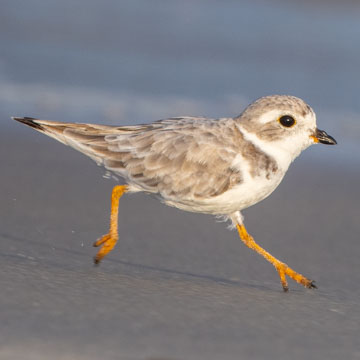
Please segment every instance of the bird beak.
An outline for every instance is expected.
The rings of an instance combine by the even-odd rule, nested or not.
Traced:
[[[311,135],[310,138],[312,138],[315,143],[320,143],[329,145],[333,145],[337,144],[336,140],[331,136],[326,133],[326,132],[322,130],[316,129],[315,134]]]

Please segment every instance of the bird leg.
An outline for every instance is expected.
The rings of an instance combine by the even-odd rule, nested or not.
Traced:
[[[240,224],[236,224],[241,239],[245,244],[245,245],[254,250],[261,255],[267,260],[275,267],[278,272],[283,289],[285,292],[288,291],[288,284],[286,279],[286,275],[307,288],[316,288],[314,281],[311,280],[296,272],[292,269],[286,264],[278,260],[265,250],[256,243],[251,235],[249,235],[244,225]]]
[[[128,185],[118,185],[113,187],[111,198],[111,207],[110,224],[110,228],[108,233],[104,235],[93,244],[94,247],[102,246],[94,258],[94,263],[99,264],[103,257],[109,253],[115,246],[118,239],[118,215],[119,199],[124,193],[128,191]]]

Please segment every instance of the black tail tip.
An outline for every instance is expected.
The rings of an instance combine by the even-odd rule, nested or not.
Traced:
[[[37,120],[36,118],[28,117],[12,117],[12,119],[20,122],[34,128],[38,130],[43,130],[43,128],[35,121]]]

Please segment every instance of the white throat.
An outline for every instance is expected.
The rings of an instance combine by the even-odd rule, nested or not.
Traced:
[[[241,124],[237,124],[239,129],[244,136],[245,139],[251,142],[267,154],[273,157],[276,161],[280,169],[285,172],[288,168],[293,160],[298,156],[301,151],[300,149],[299,153],[293,154],[289,151],[285,151],[283,147],[278,146],[278,144],[262,140],[255,134],[249,132],[242,127]]]

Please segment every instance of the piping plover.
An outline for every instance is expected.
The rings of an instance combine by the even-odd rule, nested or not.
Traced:
[[[110,231],[95,242],[94,246],[102,246],[93,260],[98,264],[114,247],[118,239],[118,211],[119,199],[124,193],[142,191],[154,194],[166,204],[188,211],[227,216],[236,228],[242,241],[250,248],[256,251],[272,264],[278,272],[284,292],[288,290],[286,275],[308,288],[315,288],[314,282],[293,270],[286,264],[278,260],[258,245],[246,230],[240,211],[262,200],[272,193],[281,181],[292,161],[305,149],[315,143],[334,145],[336,141],[324,131],[317,129],[315,112],[304,101],[294,96],[282,95],[274,95],[260,98],[248,106],[239,116],[232,118],[211,119],[202,117],[176,117],[157,121],[149,124],[132,126],[113,126],[63,123],[31,118],[13,118],[85,154],[107,169],[125,180],[125,185],[116,185],[113,189],[111,199]]]

